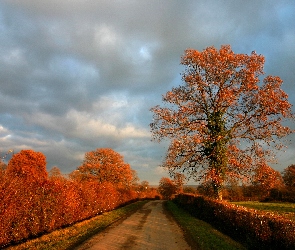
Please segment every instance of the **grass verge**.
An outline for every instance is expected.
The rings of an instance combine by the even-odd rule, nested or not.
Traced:
[[[21,250],[25,249],[44,250],[61,250],[72,249],[76,246],[80,244],[95,234],[101,231],[113,223],[117,221],[122,218],[126,217],[134,212],[143,206],[143,205],[149,201],[140,201],[133,203],[109,212],[99,215],[88,220],[83,221],[66,228],[57,230],[51,233],[44,235],[40,237],[15,246],[11,246],[6,249],[9,250]]]
[[[223,234],[207,223],[194,217],[171,201],[167,201],[165,205],[168,211],[170,211],[175,219],[191,240],[190,241],[194,242],[195,249],[206,250],[213,250],[215,249],[222,250],[247,249],[226,235]]]

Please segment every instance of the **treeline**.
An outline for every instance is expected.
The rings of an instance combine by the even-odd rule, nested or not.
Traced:
[[[157,190],[149,187],[148,182],[145,181],[140,184],[135,171],[130,168],[129,164],[124,163],[122,156],[111,149],[98,149],[94,151],[86,153],[83,163],[74,171],[66,176],[62,174],[56,166],[47,173],[46,166],[46,158],[42,153],[31,150],[23,150],[12,157],[7,166],[1,162],[0,171],[0,248],[61,228],[110,210],[139,198],[154,198],[158,196]]]
[[[221,190],[223,199],[233,201],[244,201],[248,200],[263,201],[272,201],[295,202],[295,164],[289,166],[281,173],[267,166],[260,167],[252,174],[248,176],[248,181],[242,184],[240,180],[228,180]],[[213,198],[215,197],[213,186],[211,181],[204,182],[195,188],[184,186],[185,180],[184,175],[179,173],[175,175],[173,180],[163,177],[160,181],[158,191],[165,199],[172,199],[176,194],[185,193],[197,194]]]
[[[227,200],[236,201],[252,200],[265,201],[274,201],[291,202],[295,202],[295,164],[289,166],[281,173],[270,168],[268,169],[262,169],[261,171],[257,171],[253,176],[251,176],[249,184],[240,185],[239,182],[235,181],[228,182],[225,186],[223,190],[223,198]],[[201,185],[197,191],[201,194],[207,194],[208,197],[213,195],[212,191],[209,186]]]

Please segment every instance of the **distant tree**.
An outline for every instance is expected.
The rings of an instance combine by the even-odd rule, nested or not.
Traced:
[[[148,197],[149,193],[150,193],[151,189],[149,185],[149,182],[145,180],[141,182],[141,183],[137,185],[136,190],[138,192],[139,198],[144,198]]]
[[[283,171],[283,177],[284,183],[287,187],[291,187],[295,188],[295,164],[293,164],[289,166]]]
[[[47,171],[46,170],[46,157],[40,152],[36,152],[32,150],[23,150],[18,153],[13,155],[12,159],[8,163],[6,171],[6,175],[8,179],[19,178],[25,179],[31,181],[43,181],[47,179],[48,175]]]
[[[176,193],[183,193],[183,187],[186,181],[186,178],[184,174],[179,173],[175,173],[174,176],[173,180],[175,184],[176,188]]]
[[[159,183],[158,192],[162,195],[164,199],[171,199],[172,195],[176,193],[176,187],[174,183],[171,179],[164,177],[162,178],[161,178]]]
[[[54,166],[49,172],[48,175],[49,179],[53,180],[57,180],[64,181],[66,180],[65,176],[63,175],[58,167]]]
[[[72,176],[76,176],[76,178],[80,178],[83,180],[95,180],[100,183],[109,182],[113,184],[113,185],[125,187],[130,186],[134,176],[129,164],[125,163],[122,156],[118,153],[111,149],[107,148],[100,148],[90,152],[86,153],[82,164]]]
[[[139,180],[140,180],[136,171],[132,169],[131,170],[132,174],[132,178],[131,183],[133,186],[138,186],[139,184],[138,185]]]
[[[275,171],[274,169],[269,166],[265,164],[261,164],[263,165],[260,165],[255,169],[254,174],[252,177],[252,184],[257,194],[261,198],[265,197],[269,195],[271,189],[278,188],[282,187],[283,183],[282,177],[279,171]]]
[[[243,187],[239,181],[234,179],[233,180],[229,180],[226,184],[226,185],[223,191],[223,197],[227,198],[226,199],[234,201],[234,200],[239,201],[244,199],[243,192]]]
[[[212,198],[214,198],[214,192],[213,188],[212,181],[208,180],[209,181],[204,181],[200,183],[201,184],[197,186],[197,190],[198,194]]]
[[[142,191],[150,189],[149,188],[149,182],[144,180],[145,181],[142,181],[140,185],[141,187],[141,189]]]
[[[182,77],[184,85],[174,88],[163,96],[163,101],[166,105],[162,107],[158,105],[150,109],[154,113],[151,128],[154,139],[158,141],[168,138],[171,142],[163,166],[167,168],[172,175],[176,172],[182,171],[196,180],[211,180],[212,186],[214,190],[215,198],[222,199],[221,190],[224,183],[228,178],[244,178],[248,176],[250,171],[262,161],[266,163],[271,160],[276,149],[280,149],[283,145],[279,139],[293,132],[288,126],[283,125],[282,121],[293,117],[287,94],[281,89],[282,81],[278,76],[266,76],[260,84],[260,76],[263,75],[264,57],[253,52],[249,55],[245,54],[235,54],[229,45],[224,45],[219,51],[213,47],[209,47],[201,52],[191,49],[186,50],[181,62],[186,67]]]

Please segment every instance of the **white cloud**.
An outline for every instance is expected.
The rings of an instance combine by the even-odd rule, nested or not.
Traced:
[[[118,127],[113,124],[109,123],[107,119],[93,118],[88,114],[83,113],[72,110],[67,116],[67,118],[70,122],[73,121],[77,125],[72,132],[77,138],[93,139],[91,138],[96,137],[96,138],[103,137],[108,137],[121,138],[119,139],[126,138],[146,138],[150,136],[149,132],[142,128],[137,128],[132,124],[125,122],[122,126]]]
[[[8,132],[8,129],[7,129],[1,125],[0,126],[0,136],[5,135],[6,136]]]
[[[108,122],[107,117],[103,119],[99,117],[92,117],[92,115],[85,112],[80,112],[76,110],[70,110],[65,117],[56,116],[40,113],[36,113],[31,116],[27,116],[27,120],[45,129],[50,130],[57,133],[62,133],[68,137],[72,137],[76,139],[89,140],[99,139],[101,137],[107,138],[108,137],[121,139],[126,138],[146,138],[150,137],[150,133],[146,129],[138,127],[123,120],[124,124],[120,124],[120,127]],[[112,120],[111,116],[109,120]]]
[[[106,50],[106,52],[110,49],[115,49],[117,45],[118,47],[119,38],[118,36],[112,27],[108,25],[104,24],[99,24],[98,26],[94,28],[94,38],[96,43],[99,50],[104,51]]]

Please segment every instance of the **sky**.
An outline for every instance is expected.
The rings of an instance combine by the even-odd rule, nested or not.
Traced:
[[[2,158],[10,149],[16,153],[24,149],[31,149],[43,153],[47,159],[47,171],[56,165],[64,173],[70,173],[81,164],[85,153],[100,148],[111,148],[122,155],[131,168],[136,170],[141,181],[146,180],[151,184],[158,184],[161,177],[169,175],[161,166],[167,149],[167,142],[159,143],[152,141],[149,125],[152,121],[151,107],[162,103],[162,95],[173,88],[182,84],[181,77],[184,67],[179,63],[185,49],[190,48],[201,51],[207,47],[214,46],[219,49],[221,45],[229,44],[234,52],[249,54],[254,51],[265,56],[265,75],[278,75],[284,82],[282,88],[289,96],[289,100],[295,107],[295,0],[219,0],[184,0],[180,1],[140,0],[52,0],[45,1],[33,0],[1,0],[0,5],[0,153]],[[295,162],[295,138],[294,134],[287,138],[289,142],[288,149],[278,155],[278,163],[272,167],[280,171]],[[295,129],[294,123],[290,123],[291,128]],[[9,160],[10,153],[5,160]]]

